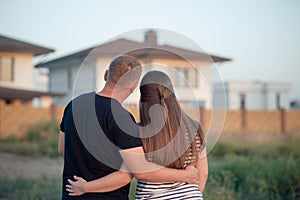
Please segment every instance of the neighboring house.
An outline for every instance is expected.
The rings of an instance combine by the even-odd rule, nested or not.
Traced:
[[[195,107],[203,105],[207,108],[211,108],[211,100],[210,89],[212,89],[212,63],[230,61],[230,59],[211,55],[207,55],[201,52],[168,45],[161,45],[157,44],[157,35],[155,31],[150,30],[145,33],[145,42],[139,42],[121,38],[107,43],[56,59],[36,65],[37,68],[49,68],[49,90],[52,92],[66,93],[66,96],[54,98],[54,102],[61,105],[65,105],[74,96],[78,95],[78,91],[86,92],[87,91],[98,91],[104,84],[102,80],[104,71],[113,57],[123,53],[127,53],[139,59],[143,64],[143,74],[150,70],[158,69],[163,71],[171,77],[176,94],[182,104]],[[139,97],[138,90],[124,103],[129,104],[137,104]],[[197,71],[201,71],[201,76]],[[191,95],[191,90],[194,93]],[[77,73],[79,70],[79,76]]]
[[[47,105],[41,103],[41,106],[48,106],[51,102],[49,99],[50,96],[63,95],[61,94],[57,94],[49,93],[45,91],[36,90],[36,87],[34,83],[34,70],[33,57],[40,55],[47,54],[54,51],[54,50],[11,38],[0,35],[0,100],[6,104],[17,102],[26,103],[31,103],[34,98],[43,97],[44,101]],[[46,98],[48,102],[45,102]]]
[[[222,109],[226,108],[230,110],[242,109],[253,110],[267,110],[286,109],[290,109],[290,104],[289,95],[291,88],[291,83],[279,83],[261,82],[239,81],[228,81],[230,82],[218,83],[214,83],[214,96],[213,107]],[[226,105],[225,107],[220,96],[223,96],[225,90]]]

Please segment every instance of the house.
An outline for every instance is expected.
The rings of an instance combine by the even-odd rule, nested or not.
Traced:
[[[50,93],[45,91],[37,90],[34,83],[35,79],[34,74],[34,67],[33,60],[35,56],[47,54],[54,51],[54,50],[15,39],[0,35],[0,101],[5,104],[9,104],[17,102],[25,104],[26,103],[31,103],[34,98],[43,98],[45,102],[48,106],[51,102],[49,98],[52,96],[58,96],[62,94]]]
[[[60,105],[64,105],[68,102],[75,96],[83,92],[90,91],[97,91],[103,86],[104,82],[102,81],[104,72],[107,68],[112,58],[117,55],[126,53],[135,57],[143,63],[143,74],[150,70],[161,70],[168,74],[171,78],[177,96],[183,105],[195,107],[203,105],[207,108],[211,108],[211,98],[210,91],[212,88],[212,63],[229,61],[231,59],[213,55],[207,55],[201,52],[168,45],[161,45],[157,43],[157,34],[154,30],[145,31],[145,38],[144,42],[139,42],[123,38],[121,38],[65,56],[36,65],[37,68],[49,68],[49,88],[50,92],[66,93],[66,96],[54,98],[54,102]],[[130,105],[136,105],[139,98],[139,92],[135,90],[135,93],[124,103]]]
[[[290,109],[290,104],[289,95],[291,88],[291,83],[284,83],[280,82],[276,83],[269,82],[249,81],[228,81],[223,83],[214,83],[214,96],[213,107],[222,109],[226,108],[230,110],[244,109],[251,110],[267,110],[286,109]],[[224,97],[227,98],[223,101]],[[226,104],[222,103],[226,101]]]

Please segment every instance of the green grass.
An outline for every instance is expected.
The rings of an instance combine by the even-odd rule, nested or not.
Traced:
[[[204,194],[205,199],[214,200],[264,199],[272,200],[283,199],[295,200],[300,198],[300,152],[299,148],[300,140],[299,134],[290,134],[283,137],[275,142],[263,142],[227,141],[219,142],[209,154],[208,158],[209,162],[209,176]],[[30,156],[44,156],[57,157],[58,126],[57,122],[44,122],[35,125],[29,128],[27,136],[22,139],[17,139],[12,137],[0,142],[0,151],[10,152]],[[47,178],[31,179],[19,178],[13,179],[0,179],[0,199],[60,199],[61,193],[61,178]],[[133,180],[130,195],[130,199],[134,199],[136,180]]]
[[[29,127],[26,134],[24,138],[17,138],[13,136],[9,137],[6,139],[0,141],[0,152],[6,152],[30,156],[41,156],[56,157],[59,155],[57,149],[57,145],[59,134],[59,130],[57,121],[47,121],[45,122],[41,122],[33,125]]]
[[[300,153],[299,149],[300,139],[295,140],[289,139],[290,140],[285,140],[279,143],[260,143],[230,142],[218,142],[210,153],[211,156],[219,158],[223,158],[230,155],[242,156],[247,157],[258,156],[262,157],[266,159],[273,158],[278,158],[278,156],[291,157],[298,159],[300,158]]]
[[[240,142],[219,142],[208,156],[209,164],[209,176],[204,194],[207,199],[222,199],[226,200],[237,199],[295,199],[300,199],[300,153],[299,148],[300,140],[299,135],[292,135],[288,136],[284,136],[281,142],[250,143]]]
[[[0,199],[6,199],[11,200],[9,199],[24,200],[56,200],[61,199],[61,179],[57,179],[42,177],[44,178],[34,179],[19,178],[15,179],[0,179]],[[132,180],[133,187],[131,187],[131,191],[129,197],[130,200],[134,200],[135,194],[136,179]]]
[[[208,199],[300,199],[300,160],[289,157],[280,156],[277,158],[266,159],[260,156],[245,157],[243,156],[229,156],[222,159],[219,165],[210,168],[210,173],[205,192],[205,197]],[[215,158],[211,157],[209,161],[214,162]]]
[[[0,199],[31,200],[56,200],[61,199],[61,180],[59,179],[42,178],[33,180],[31,179],[17,178],[19,179],[12,179],[14,180],[8,179],[0,180]]]
[[[281,154],[276,154],[277,156],[265,156],[267,150],[261,146],[255,150],[262,153],[252,154],[248,153],[245,155],[227,154],[222,157],[213,154],[209,155],[209,176],[206,189],[204,193],[205,199],[216,200],[260,199],[286,199],[295,200],[300,198],[300,161],[299,157],[295,157],[292,151],[290,156],[286,156],[286,150]],[[56,180],[44,178],[35,180],[19,178],[15,180],[0,180],[0,198],[9,199],[59,199],[61,192],[61,179]],[[136,181],[134,179],[130,195],[130,199],[134,199],[134,193]],[[282,152],[279,147],[269,148],[271,155],[275,152]],[[239,150],[234,148],[234,152]],[[250,149],[252,149],[248,143]]]

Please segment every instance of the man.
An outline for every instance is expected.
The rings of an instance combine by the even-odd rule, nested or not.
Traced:
[[[179,181],[190,182],[196,182],[198,177],[198,173],[195,167],[190,167],[185,170],[180,170],[165,168],[146,161],[139,137],[139,131],[131,114],[123,108],[121,104],[134,90],[137,86],[141,73],[141,64],[133,57],[126,55],[122,55],[113,59],[108,68],[104,76],[106,83],[103,89],[98,93],[89,93],[81,95],[70,102],[65,109],[63,118],[60,127],[59,152],[64,155],[63,186],[62,199],[90,199],[127,200],[129,191],[130,174],[126,171],[126,166],[130,166],[129,170],[137,178],[150,181],[166,181],[175,182]],[[82,177],[88,181],[100,179],[90,185],[90,190],[94,192],[93,187],[103,185],[103,189],[96,191],[102,193],[89,193],[79,196],[71,196],[73,191],[67,188],[68,180],[78,179],[74,175]],[[133,161],[140,163],[137,165],[132,165]]]

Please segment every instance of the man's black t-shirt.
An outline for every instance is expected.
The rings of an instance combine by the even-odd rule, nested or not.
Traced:
[[[97,95],[94,92],[81,95],[70,102],[65,109],[62,121],[60,127],[61,131],[65,133],[65,144],[64,159],[63,180],[62,199],[87,199],[128,200],[129,184],[112,192],[100,193],[88,193],[78,197],[69,196],[65,186],[68,184],[67,179],[73,179],[74,175],[82,177],[88,181],[103,177],[119,169],[122,163],[122,160],[118,150],[141,146],[141,141],[139,138],[139,132],[132,115],[122,107],[122,106],[117,100],[110,98]]]

